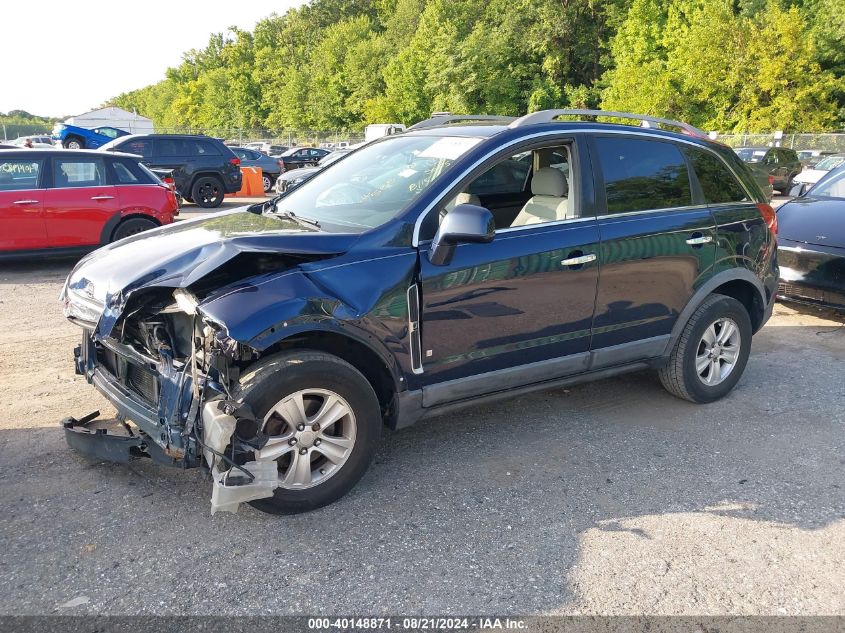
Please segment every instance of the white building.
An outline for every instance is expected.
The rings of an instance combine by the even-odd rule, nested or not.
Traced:
[[[152,120],[135,113],[116,107],[106,107],[68,118],[64,123],[84,128],[91,129],[104,126],[111,126],[132,133],[154,133],[154,128]]]

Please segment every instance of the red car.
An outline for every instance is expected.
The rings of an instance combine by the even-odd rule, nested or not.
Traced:
[[[162,225],[172,223],[179,210],[178,202],[172,190],[138,162],[138,158],[131,155],[80,150],[0,150],[0,259],[37,254],[70,254],[87,251],[116,240]]]

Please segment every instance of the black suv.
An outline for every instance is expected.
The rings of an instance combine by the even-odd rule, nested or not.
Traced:
[[[744,163],[729,149],[684,123],[620,113],[551,110],[509,121],[451,125],[445,116],[355,150],[285,196],[232,213],[187,221],[105,247],[79,262],[62,291],[66,316],[84,329],[76,354],[76,368],[133,424],[131,435],[96,432],[92,416],[63,421],[68,443],[87,454],[120,462],[141,454],[178,467],[207,466],[213,477],[212,510],[235,510],[244,500],[267,512],[298,512],[331,503],[353,487],[373,459],[383,425],[397,429],[434,415],[520,393],[652,368],[672,395],[702,404],[723,397],[737,384],[748,360],[752,336],[771,315],[777,281],[776,216]],[[603,116],[633,119],[636,125],[597,122]],[[587,115],[590,122],[557,120]]]
[[[123,136],[102,146],[100,151],[117,151],[130,153],[143,157],[142,162],[150,168],[171,171],[177,192],[186,200],[205,208],[217,208],[222,204],[225,194],[238,192],[242,184],[242,175],[240,169],[240,159],[220,140],[201,135],[182,135],[150,134]]]

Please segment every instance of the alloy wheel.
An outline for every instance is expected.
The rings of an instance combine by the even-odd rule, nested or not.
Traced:
[[[264,419],[261,431],[270,437],[264,447],[255,452],[256,460],[275,460],[278,465],[280,487],[286,489],[306,489],[323,483],[332,476],[345,464],[352,452],[356,440],[357,428],[354,413],[346,400],[332,391],[314,388],[297,391],[281,400],[269,410]]]
[[[714,386],[723,382],[731,373],[736,365],[740,353],[741,337],[739,327],[731,318],[720,318],[711,324],[705,331],[698,345],[695,361],[695,369],[700,380],[707,386]]]

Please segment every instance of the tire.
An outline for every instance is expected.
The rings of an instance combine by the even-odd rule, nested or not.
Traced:
[[[152,220],[141,218],[130,218],[119,223],[113,232],[112,237],[112,242],[155,228],[159,225]]]
[[[212,177],[200,177],[194,183],[191,190],[191,197],[198,206],[205,208],[217,208],[222,204],[225,191],[222,183],[218,178]]]
[[[265,193],[269,193],[272,189],[276,179],[272,176],[267,174],[262,174],[263,185],[263,189]]]
[[[276,458],[282,483],[274,492],[273,497],[252,501],[251,505],[262,511],[275,514],[292,514],[312,510],[334,502],[351,490],[366,471],[375,454],[381,433],[382,421],[379,404],[373,388],[363,375],[350,364],[332,355],[315,351],[302,350],[272,355],[252,367],[242,376],[236,397],[249,404],[261,427],[272,438],[261,451],[270,450],[269,460],[274,458],[273,446],[281,447],[286,453]],[[313,425],[297,432],[297,411],[305,410],[307,426],[319,420],[317,412],[327,405],[329,396],[350,412],[315,432]],[[320,452],[327,449],[338,450],[332,439],[347,441],[350,434],[354,438],[340,465],[332,463]],[[306,477],[297,477],[295,471],[303,450],[307,451]],[[297,402],[296,394],[303,394],[304,407],[290,409],[280,404]],[[290,440],[285,437],[298,437],[297,449],[289,449]],[[290,420],[272,412],[279,406]],[[256,451],[256,459],[265,459]]]
[[[752,333],[751,320],[745,307],[734,298],[713,293],[696,310],[685,325],[666,365],[658,371],[662,385],[674,396],[697,403],[708,403],[720,399],[732,390],[744,371],[750,352]],[[707,340],[714,339],[717,344],[721,337],[725,339],[721,344],[712,346]],[[728,334],[732,324],[736,329],[736,334]]]
[[[85,149],[85,142],[81,138],[77,137],[68,137],[63,143],[63,147],[67,149]]]

